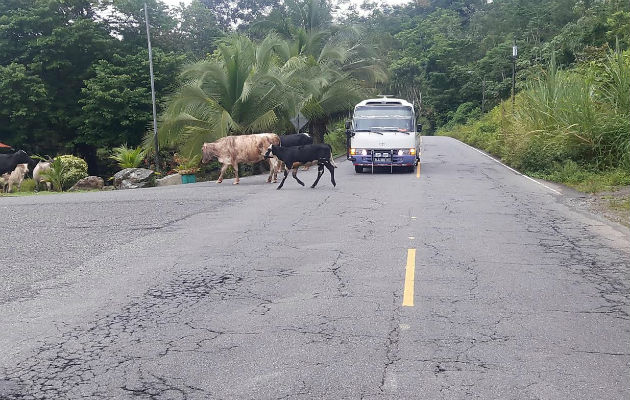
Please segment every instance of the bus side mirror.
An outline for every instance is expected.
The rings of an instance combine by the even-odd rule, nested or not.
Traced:
[[[352,126],[352,122],[350,120],[346,120],[345,123],[345,128],[346,130],[350,130]]]
[[[421,132],[422,130],[422,124],[417,124],[417,132]]]

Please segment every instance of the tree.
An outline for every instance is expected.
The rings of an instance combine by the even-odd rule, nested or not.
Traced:
[[[96,147],[113,147],[125,143],[134,146],[140,143],[152,119],[152,108],[149,70],[148,53],[147,49],[139,49],[136,54],[121,55],[113,54],[111,61],[101,60],[93,65],[94,76],[86,80],[79,103],[82,107],[82,123],[79,127],[80,136],[75,140],[79,143]],[[175,88],[177,71],[186,56],[166,53],[156,48],[153,54],[154,62],[155,87],[159,104]]]
[[[13,145],[45,153],[54,153],[72,149],[80,109],[77,103],[83,80],[87,78],[93,60],[105,57],[107,47],[116,40],[108,35],[102,24],[93,20],[94,13],[89,1],[73,0],[39,0],[24,2],[13,0],[11,5],[16,7],[8,10],[0,16],[0,64],[17,74],[11,80],[23,80],[23,84],[14,88],[13,94],[7,96],[7,101],[21,100],[21,104],[13,103],[15,109],[30,109],[31,117],[12,118],[1,128],[14,135],[16,141]],[[24,68],[8,67],[13,64],[19,64]],[[26,126],[24,118],[30,119]],[[40,95],[46,93],[45,99]]]
[[[260,1],[248,0],[200,0],[207,8],[213,12],[217,19],[220,27],[226,32],[233,30],[240,25],[247,25],[256,19],[269,14],[274,9],[280,7],[280,0],[264,0]]]
[[[260,132],[270,128],[278,121],[279,115],[287,112],[282,110],[290,93],[303,90],[300,86],[303,80],[299,73],[303,67],[303,59],[288,56],[288,45],[271,34],[258,46],[245,36],[233,36],[226,39],[219,47],[212,59],[198,62],[185,67],[180,77],[183,84],[170,101],[167,111],[162,115],[159,133],[160,144],[179,148],[183,154],[199,153],[202,143],[215,140],[223,136]],[[144,142],[146,147],[152,147],[152,136],[147,134]],[[279,63],[278,53],[287,62]]]
[[[191,54],[193,58],[198,59],[203,58],[207,55],[212,53],[216,48],[216,44],[224,35],[213,12],[198,0],[194,0],[187,6],[182,5],[178,10],[180,23],[175,30],[175,34],[179,43],[177,48]]]
[[[133,51],[138,48],[146,47],[147,40],[146,35],[144,5],[146,2],[151,28],[151,38],[153,46],[166,50],[177,50],[179,44],[174,33],[179,22],[164,3],[158,0],[100,0],[99,5],[100,15],[104,23],[108,28],[112,36],[121,38],[119,45]]]
[[[362,30],[352,27],[332,26],[332,5],[324,0],[293,0],[285,3],[286,7],[281,12],[271,15],[269,19],[255,24],[252,29],[274,29],[289,40],[290,56],[295,57],[304,57],[307,61],[310,80],[308,92],[296,92],[291,103],[297,108],[291,109],[289,118],[295,117],[301,111],[309,120],[309,132],[316,142],[323,142],[328,123],[344,116],[351,111],[356,103],[369,95],[375,83],[386,80],[386,74],[379,59],[375,56],[376,50],[372,44],[366,41],[367,37]]]
[[[27,70],[25,66],[16,63],[12,63],[5,67],[0,65],[0,93],[4,94],[0,98],[0,136],[2,140],[18,148],[23,148],[31,152],[41,152],[48,148],[46,140],[50,135],[45,122],[40,115],[46,112],[50,105],[44,82],[36,75]],[[31,146],[24,146],[30,142]]]

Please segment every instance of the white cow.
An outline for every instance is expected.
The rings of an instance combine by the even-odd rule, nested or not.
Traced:
[[[52,190],[51,189],[51,182],[44,176],[50,171],[51,165],[51,161],[45,162],[40,160],[33,170],[33,178],[35,182],[35,191],[38,191],[41,182],[44,182],[48,191]]]
[[[21,190],[21,185],[23,181],[25,175],[29,170],[27,162],[22,164],[18,164],[15,168],[11,173],[8,180],[8,188],[7,192],[11,194],[13,185],[17,183],[18,185],[18,191]]]

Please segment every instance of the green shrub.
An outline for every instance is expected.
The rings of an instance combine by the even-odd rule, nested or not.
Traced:
[[[30,178],[27,178],[23,180],[21,187],[20,192],[34,192],[35,186],[35,182],[34,180]]]
[[[63,191],[64,187],[65,175],[67,168],[66,163],[64,163],[60,157],[56,157],[50,164],[50,169],[42,173],[42,177],[51,182],[52,189],[58,191]]]
[[[459,106],[453,115],[451,121],[448,123],[453,124],[464,124],[471,120],[476,120],[481,116],[481,112],[474,102],[467,102],[459,105]]]
[[[329,144],[332,148],[332,152],[334,157],[347,154],[346,143],[345,126],[343,121],[334,125],[333,129],[326,134],[324,138],[325,143]]]
[[[62,172],[62,182],[60,182],[62,189],[66,190],[73,186],[78,181],[88,176],[88,167],[86,162],[81,158],[71,155],[64,155],[56,157],[53,161],[53,165],[58,159],[61,166],[60,168]]]
[[[147,151],[142,149],[141,147],[134,148],[128,148],[126,144],[124,144],[121,146],[113,149],[113,155],[110,156],[110,158],[116,161],[121,169],[130,168],[136,168],[140,167],[145,156]]]

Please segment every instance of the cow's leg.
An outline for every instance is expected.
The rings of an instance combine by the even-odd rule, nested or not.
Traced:
[[[235,180],[233,184],[239,184],[238,168],[238,164],[237,162],[233,162],[232,164],[233,170],[234,168]]]
[[[229,165],[227,164],[223,164],[223,166],[221,168],[220,174],[218,179],[217,182],[218,183],[222,183],[224,174]]]
[[[324,172],[324,165],[322,164],[318,164],[318,174],[317,178],[313,184],[312,184],[311,188],[314,188],[318,183],[320,179]]]
[[[282,180],[280,184],[277,188],[278,190],[281,189],[288,175],[288,169],[285,168],[284,174],[284,178]]]
[[[296,166],[292,169],[292,175],[297,182],[302,186],[304,186],[304,183],[297,177],[297,173],[299,168],[299,166],[300,165]]]
[[[331,162],[327,160],[323,163],[330,172],[331,176],[331,183],[334,185],[332,186],[336,186],[336,183],[334,177],[334,168],[335,168],[331,163]]]
[[[268,159],[269,167],[270,168],[269,175],[267,181],[267,183],[271,183],[273,181],[274,183],[277,182],[277,173],[278,169],[277,162],[276,162],[273,158],[273,157]]]

